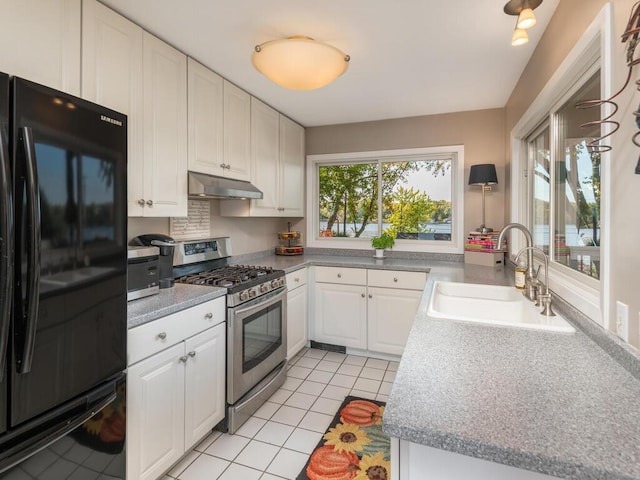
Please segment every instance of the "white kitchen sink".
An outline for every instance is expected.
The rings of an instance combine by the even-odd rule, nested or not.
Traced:
[[[540,308],[536,306],[513,287],[436,281],[432,291],[427,313],[430,317],[511,327],[564,332],[575,332],[574,328],[560,315],[550,316],[540,315]]]

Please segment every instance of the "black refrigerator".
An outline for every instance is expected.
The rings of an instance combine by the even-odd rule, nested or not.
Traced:
[[[126,116],[106,108],[19,78],[0,73],[0,478],[23,478],[17,471],[24,467],[29,478],[83,478],[81,465],[76,463],[67,477],[61,464],[49,473],[29,471],[29,463],[40,465],[36,455],[59,455],[72,444],[109,455],[121,454],[124,446],[126,343],[126,180],[127,124]],[[124,478],[124,469],[120,475],[112,465],[109,478]]]

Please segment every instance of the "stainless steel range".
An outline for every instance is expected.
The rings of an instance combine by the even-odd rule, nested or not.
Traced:
[[[229,264],[231,253],[230,239],[225,237],[193,241],[177,242],[174,255],[174,275],[177,283],[217,286],[227,288],[227,413],[224,427],[233,434],[286,380],[286,299],[287,291],[284,271],[266,267]]]

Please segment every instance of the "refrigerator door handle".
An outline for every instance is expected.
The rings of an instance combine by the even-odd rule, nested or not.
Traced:
[[[17,361],[18,373],[23,374],[28,373],[31,368],[37,324],[39,304],[40,266],[40,243],[41,239],[40,222],[40,197],[35,149],[31,127],[21,127],[26,163],[26,195],[28,226],[27,251],[27,280],[26,299],[24,344],[22,350],[22,358]]]
[[[0,126],[0,191],[3,195],[0,199],[0,241],[1,245],[0,256],[0,383],[3,379],[8,343],[13,291],[13,216],[12,185],[10,181],[8,147],[5,129]]]

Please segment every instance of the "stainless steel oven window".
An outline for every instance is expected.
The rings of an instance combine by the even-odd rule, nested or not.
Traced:
[[[286,327],[287,323],[286,308],[287,288],[282,288],[237,307],[229,308],[228,313],[227,392],[227,402],[233,404],[270,373],[274,369],[286,359]],[[245,319],[251,333],[245,336]],[[273,341],[277,335],[279,340]],[[247,339],[251,340],[247,346]]]
[[[242,368],[243,374],[252,369],[267,358],[282,345],[282,311],[283,307],[282,302],[279,302],[243,319],[242,337],[243,343],[242,349],[243,355]]]

